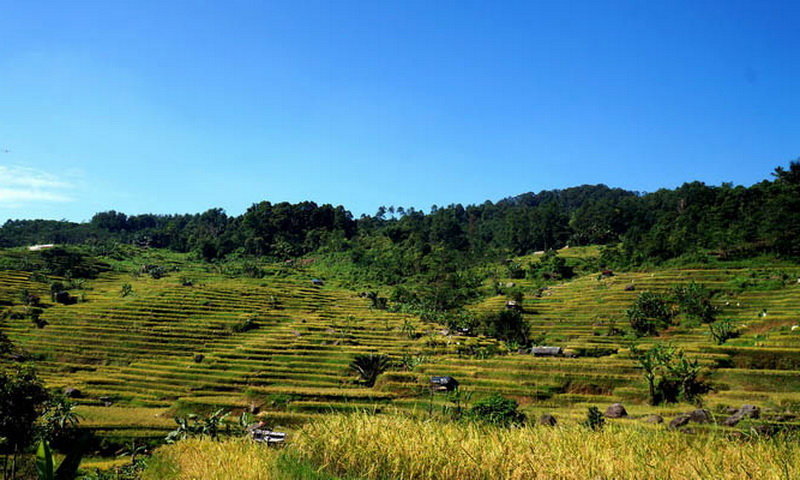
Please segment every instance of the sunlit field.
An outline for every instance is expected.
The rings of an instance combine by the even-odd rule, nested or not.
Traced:
[[[219,442],[195,439],[164,447],[158,451],[144,477],[148,479],[229,479],[315,478],[306,476],[311,472],[348,478],[381,479],[487,480],[492,479],[744,479],[791,479],[800,477],[800,445],[796,440],[772,439],[733,439],[721,431],[696,436],[638,425],[610,425],[598,433],[576,425],[563,427],[532,427],[505,429],[481,425],[415,420],[401,417],[355,415],[325,417],[306,426],[296,434],[288,446],[280,450],[264,447],[244,439]],[[297,465],[304,465],[305,473],[296,473]],[[280,465],[289,466],[282,473]]]

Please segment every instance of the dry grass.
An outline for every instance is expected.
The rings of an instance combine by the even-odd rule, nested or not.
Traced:
[[[184,480],[271,480],[277,477],[274,474],[277,451],[245,439],[238,439],[222,442],[200,439],[189,439],[159,449],[142,476],[142,480],[161,480],[165,479]]]
[[[488,480],[493,479],[631,479],[735,479],[750,478],[767,480],[800,478],[800,443],[779,440],[732,441],[719,434],[690,435],[635,426],[611,426],[601,432],[592,432],[577,426],[552,428],[534,427],[506,430],[471,424],[446,424],[394,416],[343,415],[326,417],[304,427],[281,454],[244,440],[234,440],[221,443],[193,440],[166,447],[157,454],[158,459],[144,478],[205,479],[227,478],[258,479],[277,478],[276,459],[287,454],[334,475],[368,479]]]

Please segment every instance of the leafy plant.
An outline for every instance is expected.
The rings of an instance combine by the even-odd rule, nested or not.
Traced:
[[[598,431],[602,429],[605,423],[605,419],[602,413],[596,406],[593,406],[588,408],[586,420],[581,424],[588,428],[594,431]]]
[[[199,436],[208,437],[215,441],[221,433],[225,432],[229,433],[229,427],[226,431],[222,429],[223,423],[230,413],[223,409],[219,409],[208,416],[204,417],[194,414],[189,415],[186,417],[177,417],[174,419],[178,427],[166,435],[165,440],[166,443],[173,443],[188,438]]]
[[[701,395],[710,391],[710,386],[699,378],[701,368],[697,359],[691,359],[685,355],[684,351],[671,345],[659,344],[647,350],[640,350],[635,347],[631,347],[631,352],[644,372],[651,404],[673,403],[682,400],[692,403],[699,403]]]
[[[256,319],[252,318],[247,318],[236,323],[230,326],[229,329],[232,333],[242,333],[250,331],[259,328],[259,324],[257,323]]]
[[[64,458],[56,470],[52,450],[49,444],[46,440],[40,440],[36,452],[35,463],[38,480],[71,480],[75,479],[83,454],[86,441],[82,441]]]
[[[350,364],[349,367],[359,375],[361,383],[367,387],[373,387],[379,375],[389,369],[392,363],[388,356],[381,354],[362,354],[356,356]]]
[[[738,337],[740,333],[731,319],[722,319],[710,324],[709,325],[709,330],[712,337],[717,345],[723,345],[727,340]]]
[[[714,321],[718,312],[718,308],[714,306],[711,302],[712,293],[702,285],[693,281],[685,285],[678,285],[672,288],[672,295],[676,303],[679,310],[688,320],[703,323],[710,323]]]
[[[475,420],[505,427],[524,424],[526,418],[524,414],[518,410],[519,405],[515,400],[506,398],[497,393],[495,393],[487,397],[476,402],[470,409],[468,413],[468,417]]]
[[[671,324],[674,314],[670,306],[667,298],[663,295],[650,292],[642,292],[638,296],[635,302],[627,311],[628,320],[633,330],[639,335],[654,335]]]
[[[529,337],[529,326],[522,313],[515,309],[507,309],[505,308],[501,311],[484,315],[478,318],[475,327],[475,333],[491,337],[506,342],[515,342],[520,345],[526,346],[530,344]]]

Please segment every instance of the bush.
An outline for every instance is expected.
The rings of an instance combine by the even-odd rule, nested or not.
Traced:
[[[639,350],[635,347],[631,347],[631,352],[644,372],[644,376],[647,381],[651,405],[656,405],[664,403],[675,403],[682,400],[691,403],[700,403],[701,395],[706,393],[710,390],[710,386],[699,378],[701,368],[697,360],[688,358],[683,351],[673,346],[659,344],[646,351]]]
[[[140,269],[140,274],[146,274],[150,275],[154,279],[159,279],[164,277],[167,273],[166,269],[162,266],[153,264],[143,265]]]
[[[729,339],[739,337],[740,333],[736,328],[733,322],[729,319],[722,320],[719,320],[713,323],[709,324],[710,333],[712,337],[717,345],[722,345]]]
[[[688,284],[675,286],[672,290],[672,296],[679,310],[687,319],[695,322],[710,323],[715,320],[718,310],[711,302],[712,293],[702,285],[693,281]]]
[[[527,346],[530,342],[528,337],[529,331],[529,326],[519,311],[515,309],[504,309],[499,312],[489,314],[479,317],[475,325],[475,333],[498,339],[502,341]]]
[[[468,418],[475,420],[505,427],[522,425],[526,419],[525,415],[518,410],[518,404],[515,400],[506,398],[499,394],[495,393],[490,396],[476,402],[470,409],[468,413]]]
[[[231,325],[229,328],[232,333],[243,333],[252,330],[257,329],[259,326],[255,319],[249,318]]]
[[[387,370],[391,365],[391,361],[388,356],[381,354],[363,354],[355,356],[349,367],[358,374],[361,382],[364,386],[369,387],[374,386],[378,376]]]
[[[674,314],[666,297],[657,293],[647,292],[642,292],[638,296],[633,305],[626,312],[632,329],[640,336],[649,335],[656,335],[661,330],[667,327],[671,324]]]
[[[593,406],[588,408],[586,420],[581,424],[592,430],[597,431],[602,429],[605,423],[605,419],[603,415],[600,411],[596,406]]]

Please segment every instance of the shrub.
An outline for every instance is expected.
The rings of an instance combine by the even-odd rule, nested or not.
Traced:
[[[632,329],[640,336],[657,334],[661,329],[665,328],[671,324],[674,314],[665,296],[656,293],[648,292],[642,292],[638,296],[633,305],[626,312]]]
[[[736,328],[733,322],[729,319],[723,319],[710,324],[709,325],[710,334],[717,345],[722,345],[729,339],[739,337],[740,333]]]
[[[712,293],[702,285],[693,281],[688,284],[675,286],[672,290],[672,296],[679,310],[685,317],[688,320],[705,323],[710,323],[715,320],[718,310],[711,302]]]
[[[468,413],[468,418],[475,420],[505,427],[522,425],[526,419],[525,415],[518,410],[518,404],[515,400],[506,398],[496,393],[476,402],[470,409]]]
[[[143,265],[140,269],[140,273],[150,275],[154,279],[158,279],[162,278],[166,275],[167,271],[163,266],[152,264]]]
[[[475,327],[475,333],[498,339],[505,342],[514,342],[525,347],[530,343],[528,338],[529,330],[529,326],[520,312],[515,309],[504,309],[498,312],[485,315],[478,318]]]
[[[650,400],[652,405],[677,402],[681,400],[693,403],[700,403],[701,395],[710,391],[710,386],[699,378],[701,368],[697,360],[688,358],[683,351],[671,345],[665,345],[659,344],[646,351],[638,350],[635,346],[631,348],[631,352],[643,370],[645,379],[647,381]]]
[[[575,274],[574,270],[571,266],[567,265],[566,261],[563,257],[559,257],[556,252],[552,250],[547,250],[538,262],[531,265],[531,276],[535,278],[540,278],[546,280],[559,280],[572,278]]]
[[[362,354],[356,356],[349,366],[354,371],[359,375],[361,383],[367,387],[373,387],[379,375],[387,370],[391,365],[391,361],[388,356],[381,354]]]
[[[133,289],[131,285],[128,283],[126,283],[122,285],[120,292],[120,296],[124,298],[132,294],[133,293]]]
[[[581,424],[594,431],[598,431],[602,429],[605,423],[605,419],[603,415],[600,411],[596,406],[593,406],[588,408],[586,420]]]
[[[242,333],[256,329],[260,326],[259,325],[254,318],[249,318],[238,322],[230,326],[229,328],[232,333]]]

